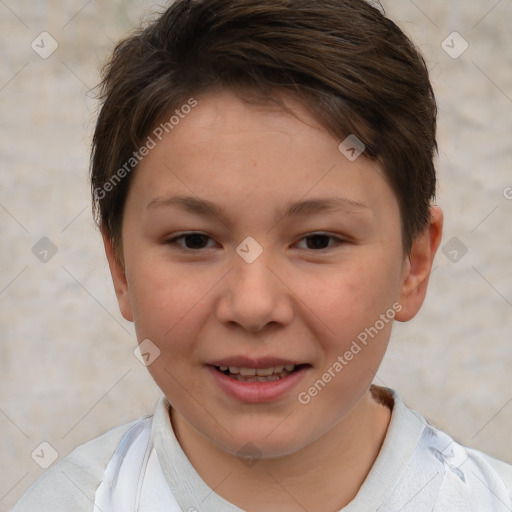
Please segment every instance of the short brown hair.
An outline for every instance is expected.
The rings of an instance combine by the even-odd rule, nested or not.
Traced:
[[[362,0],[176,0],[160,17],[118,44],[104,70],[101,92],[102,106],[95,129],[91,159],[91,182],[96,220],[112,241],[116,250],[120,248],[123,210],[131,176],[130,169],[137,167],[133,156],[153,128],[189,99],[209,91],[227,89],[239,94],[244,92],[268,102],[276,101],[283,92],[298,99],[327,130],[341,141],[352,133],[365,144],[365,156],[380,163],[400,205],[404,251],[409,251],[415,238],[429,222],[429,207],[435,195],[436,176],[433,158],[436,151],[436,104],[424,59],[406,35],[377,8]],[[133,165],[127,168],[125,163],[132,160]]]

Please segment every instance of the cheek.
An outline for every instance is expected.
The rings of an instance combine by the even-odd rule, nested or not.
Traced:
[[[387,346],[396,312],[394,306],[399,289],[399,267],[392,258],[375,250],[370,250],[355,263],[347,263],[334,272],[330,272],[327,279],[319,280],[314,278],[303,280],[299,295],[307,305],[309,310],[310,326],[315,325],[316,335],[322,346],[322,358],[318,362],[318,372],[302,391],[303,403],[311,400],[312,410],[335,423],[341,410],[350,410],[372,382],[384,356]]]
[[[337,269],[325,269],[325,275],[321,276],[317,271],[314,275],[307,276],[303,273],[294,279],[297,295],[303,302],[316,319],[316,323],[333,345],[345,344],[354,338],[366,328],[371,326],[379,319],[381,314],[385,314],[392,306],[399,294],[400,275],[398,265],[378,257],[361,258],[356,262],[351,261],[340,264]]]
[[[209,290],[213,287],[215,279],[209,274],[199,271],[191,272],[178,265],[171,265],[162,258],[147,258],[146,261],[138,261],[127,276],[130,290],[135,325],[139,340],[145,338],[155,339],[161,344],[165,344],[172,339],[176,339],[176,333],[189,330],[200,323],[199,316],[203,314]]]
[[[187,402],[182,402],[186,396],[201,396],[200,383],[190,378],[190,367],[200,363],[200,357],[195,355],[200,345],[202,330],[212,306],[208,293],[215,281],[202,273],[187,273],[181,268],[163,263],[159,264],[154,260],[144,265],[139,265],[128,279],[131,289],[135,328],[138,341],[149,339],[159,349],[159,355],[147,368],[157,384],[173,404],[187,408]]]
[[[395,277],[391,278],[393,272],[383,273],[374,268],[360,264],[339,272],[336,279],[332,279],[328,287],[318,287],[315,291],[315,296],[309,299],[310,308],[316,315],[310,317],[317,327],[317,335],[322,345],[322,358],[319,362],[318,371],[301,391],[298,400],[310,414],[323,418],[324,425],[334,425],[340,420],[340,414],[345,414],[354,407],[373,381],[386,351],[396,310],[393,306],[395,302],[393,293],[398,289]],[[304,293],[312,287],[304,283]]]

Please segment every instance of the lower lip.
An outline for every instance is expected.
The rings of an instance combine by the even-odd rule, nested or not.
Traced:
[[[274,401],[282,397],[301,381],[309,367],[302,367],[287,376],[274,381],[260,382],[247,382],[239,381],[222,373],[213,366],[209,365],[208,368],[218,386],[229,396],[243,402],[252,403],[261,403]]]

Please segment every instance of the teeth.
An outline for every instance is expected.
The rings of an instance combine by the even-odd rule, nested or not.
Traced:
[[[245,376],[252,376],[256,375],[256,369],[252,368],[251,369],[247,368],[240,368],[240,375]]]
[[[239,381],[246,382],[265,382],[278,380],[281,378],[277,375],[273,375],[262,377],[264,376],[250,376],[249,378],[245,377],[244,378],[241,374],[237,374],[232,377]]]
[[[239,380],[245,380],[245,377],[257,377],[252,380],[259,381],[258,376],[265,379],[261,381],[274,380],[286,376],[295,369],[295,365],[291,364],[289,365],[281,365],[273,367],[263,368],[250,368],[230,366],[223,365],[219,366],[220,371],[224,372],[229,370],[229,373],[236,377],[240,376]],[[274,377],[271,380],[270,377]]]
[[[271,368],[261,369],[257,369],[255,373],[259,376],[268,376],[273,374],[274,373],[279,373],[277,372],[276,372],[275,368],[269,367]]]

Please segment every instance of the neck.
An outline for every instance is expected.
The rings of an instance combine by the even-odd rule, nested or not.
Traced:
[[[391,414],[390,409],[375,399],[369,390],[350,414],[322,436],[293,454],[277,458],[259,460],[253,467],[241,464],[240,459],[215,445],[187,424],[181,416],[172,408],[172,421],[176,436],[188,458],[204,482],[224,499],[245,510],[261,512],[279,508],[280,512],[301,512],[308,510],[331,512],[342,508],[352,501],[366,478],[377,457],[385,437]],[[218,475],[230,475],[222,480]]]

